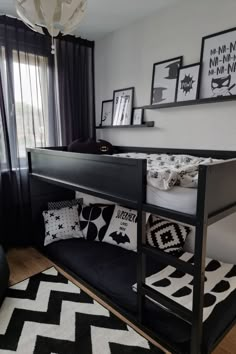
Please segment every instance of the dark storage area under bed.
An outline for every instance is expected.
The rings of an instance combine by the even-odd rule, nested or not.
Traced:
[[[82,239],[72,239],[55,243],[45,247],[46,255],[63,268],[74,274],[77,278],[90,284],[115,304],[126,311],[131,316],[137,317],[137,294],[132,290],[132,286],[136,281],[136,274],[137,254],[133,252],[109,244],[89,241]],[[188,354],[189,350],[191,331],[191,326],[170,313],[166,312],[156,305],[147,300],[145,310],[144,325],[154,332],[158,332],[173,348],[177,348],[182,353]],[[203,348],[203,353],[207,353],[209,349],[224,330],[228,323],[234,320],[235,312],[236,290],[228,300],[227,308],[223,307],[219,307],[217,311],[204,325]],[[147,276],[159,271],[164,268],[159,262],[153,258],[149,258],[147,262]]]
[[[232,295],[226,308],[221,308],[221,315],[217,314],[213,318],[212,324],[202,324],[204,277],[204,262],[206,254],[207,227],[211,224],[236,211],[236,190],[235,186],[236,168],[236,152],[188,150],[125,148],[117,148],[117,152],[126,152],[145,151],[151,153],[177,153],[228,159],[228,161],[199,166],[197,209],[196,215],[190,215],[146,204],[146,160],[134,160],[116,157],[79,154],[50,149],[29,149],[28,153],[31,185],[31,197],[33,222],[35,226],[35,244],[41,248],[44,235],[41,214],[48,201],[70,197],[75,190],[113,201],[138,211],[137,226],[138,250],[137,254],[121,249],[113,251],[109,248],[114,246],[95,243],[89,246],[80,240],[78,248],[78,259],[72,253],[76,251],[69,241],[62,241],[47,247],[47,255],[94,289],[100,295],[104,294],[108,301],[126,312],[134,318],[133,322],[144,329],[163,345],[172,352],[197,354],[210,353],[225,334],[229,331],[236,319]],[[181,222],[188,223],[196,228],[195,251],[195,265],[193,266],[159,251],[151,249],[146,244],[145,226],[146,220],[145,211]],[[145,284],[145,278],[151,271],[168,264],[194,276],[193,307],[193,312],[173,303],[167,298],[155,291],[151,291]],[[93,277],[97,270],[91,271],[90,261],[95,257],[98,251],[102,252],[104,261],[97,260],[106,277]],[[145,294],[150,296],[169,309],[168,311],[162,309],[145,298]],[[115,288],[110,266],[111,262],[117,272],[117,283]],[[132,290],[132,285],[137,282],[138,289],[137,296]],[[107,253],[118,253],[111,261]],[[129,266],[130,271],[126,272],[126,262]],[[151,256],[157,258],[151,260]]]

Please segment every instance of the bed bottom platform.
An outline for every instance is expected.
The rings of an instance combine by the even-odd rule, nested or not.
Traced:
[[[72,239],[54,243],[46,247],[45,251],[49,257],[57,263],[75,274],[103,294],[117,305],[133,316],[137,316],[137,296],[131,287],[136,283],[137,267],[137,254],[133,252],[105,243],[93,242],[82,239]],[[147,299],[146,304],[144,320],[144,325],[148,328],[155,332],[172,346],[178,348],[178,352],[183,353],[189,353],[191,326]],[[219,337],[223,334],[225,330],[236,319],[236,289],[225,300],[217,305],[212,313],[204,323],[203,353],[208,353]],[[147,267],[147,277],[164,269],[165,267],[152,258],[148,258]],[[236,267],[234,267],[232,276],[236,276]]]

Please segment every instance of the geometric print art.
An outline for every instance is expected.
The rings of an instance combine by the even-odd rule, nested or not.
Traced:
[[[103,241],[106,232],[110,223],[114,210],[114,205],[95,205],[87,206],[83,205],[81,214],[80,215],[80,226],[84,236],[87,240],[92,241]]]
[[[44,222],[45,226],[45,238],[44,247],[54,242],[67,239],[74,238],[80,238],[84,236],[80,228],[78,208],[78,205],[75,206],[72,206],[56,210],[49,210],[43,211]]]
[[[226,264],[219,261],[206,258],[205,275],[204,298],[204,302],[203,321],[206,321],[213,312],[216,306],[226,300],[228,296],[232,294],[236,289],[236,266],[231,264]],[[193,283],[193,276],[182,272],[171,266],[167,266],[161,271],[146,278],[146,284],[167,297],[188,309],[192,311]],[[189,263],[194,264],[194,257],[192,253],[185,252],[179,259]],[[135,292],[138,286],[134,284],[133,289]],[[154,300],[150,299],[151,301],[155,302]]]
[[[147,226],[147,243],[149,246],[157,248],[162,251],[169,253],[173,255],[178,254],[178,252],[182,251],[187,237],[190,232],[191,232],[191,228],[174,222],[162,219],[156,216],[150,215]]]
[[[23,354],[116,354],[120,353],[131,354],[145,354],[164,353],[156,348],[127,325],[94,300],[88,295],[58,272],[54,267],[47,270],[9,288],[6,297],[0,310],[0,354],[8,354],[12,353]]]
[[[55,202],[48,202],[48,210],[62,209],[62,208],[74,206],[79,205],[83,203],[83,199],[81,197],[80,199],[76,199],[63,201]]]

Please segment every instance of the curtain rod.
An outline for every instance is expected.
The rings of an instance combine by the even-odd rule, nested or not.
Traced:
[[[87,40],[80,37],[77,37],[73,35],[68,35],[64,36],[61,34],[60,34],[54,39],[58,39],[76,43],[78,43],[87,47],[94,48],[94,41]],[[23,29],[25,29],[34,32],[34,31],[29,28],[24,22],[17,17],[11,15],[0,13],[0,25],[1,23],[5,24],[14,25],[16,21]],[[51,36],[46,32],[45,31],[44,35],[51,38]]]

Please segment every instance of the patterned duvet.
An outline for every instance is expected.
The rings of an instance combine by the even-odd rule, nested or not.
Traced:
[[[187,188],[197,188],[198,184],[198,169],[200,164],[207,164],[222,161],[210,158],[201,158],[188,155],[178,155],[156,154],[134,153],[123,153],[112,155],[118,157],[128,158],[143,159],[147,159],[147,184],[161,190],[170,190],[175,186],[179,186]]]

